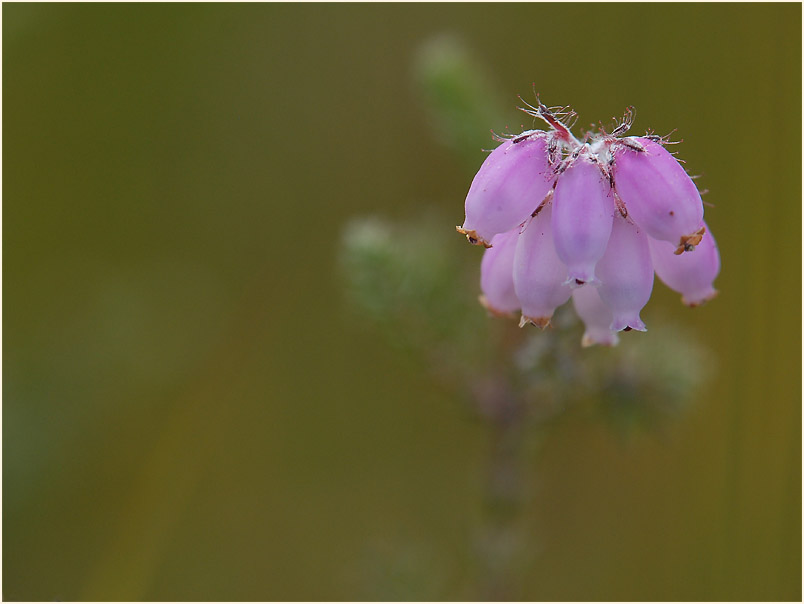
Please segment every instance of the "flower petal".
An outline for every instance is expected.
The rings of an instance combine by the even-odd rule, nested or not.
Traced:
[[[553,201],[552,224],[556,250],[559,257],[567,266],[571,286],[597,282],[594,270],[597,263],[604,253],[611,232],[614,209],[614,204],[609,182],[596,163],[582,154],[560,177],[556,185]]]
[[[706,232],[693,252],[676,255],[672,244],[662,241],[649,239],[650,251],[655,271],[662,282],[675,291],[682,294],[682,302],[689,306],[697,306],[715,297],[717,293],[713,286],[713,282],[720,270],[720,259],[717,244],[711,232],[704,222]]]
[[[515,292],[513,277],[514,257],[520,228],[516,227],[510,231],[495,235],[491,242],[493,246],[485,251],[481,264],[481,302],[493,315],[506,316],[520,309],[520,304]]]
[[[646,328],[638,314],[648,301],[652,292],[653,280],[653,270],[647,236],[640,228],[626,220],[618,212],[614,217],[611,236],[605,253],[597,265],[597,274],[601,282],[599,294],[604,303],[612,309],[613,315],[611,329],[617,331],[629,328],[646,332]]]
[[[703,207],[699,192],[693,181],[674,157],[658,143],[645,138],[628,138],[629,144],[619,145],[615,151],[614,177],[615,189],[627,208],[629,217],[651,237],[669,242],[677,246],[678,253],[695,245],[699,241],[697,230],[703,218]],[[632,145],[644,149],[638,152]]]
[[[519,137],[501,144],[488,156],[473,180],[465,202],[466,219],[459,231],[467,235],[470,242],[490,245],[493,236],[510,230],[527,220],[551,190],[554,179],[548,160],[546,136],[540,132],[523,140]]]
[[[514,261],[514,282],[516,295],[521,304],[522,315],[520,327],[529,322],[541,328],[545,328],[557,307],[565,303],[571,295],[571,289],[565,283],[567,276],[567,267],[561,262],[556,253],[552,235],[551,218],[552,208],[548,203],[527,224],[518,238]]]
[[[610,326],[613,320],[613,314],[610,308],[601,300],[597,288],[588,284],[573,290],[572,295],[573,304],[577,313],[583,321],[586,329],[582,339],[582,346],[587,347],[597,344],[607,346],[615,346],[619,340],[617,333],[611,330]]]

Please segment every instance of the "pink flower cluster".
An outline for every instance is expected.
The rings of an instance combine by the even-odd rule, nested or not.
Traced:
[[[465,204],[466,220],[458,229],[471,243],[487,246],[481,265],[481,303],[495,315],[510,315],[521,310],[520,327],[530,323],[545,329],[557,308],[571,299],[586,327],[582,345],[616,345],[619,331],[647,330],[639,314],[650,298],[655,273],[665,284],[682,295],[683,303],[696,307],[716,295],[713,282],[721,267],[717,245],[703,218],[703,207],[699,191],[691,178],[664,145],[669,144],[659,136],[624,137],[631,124],[632,109],[611,132],[587,133],[582,142],[573,136],[567,124],[575,112],[548,108],[539,102],[538,107],[527,106],[523,111],[548,122],[550,130],[530,130],[504,140],[486,159],[472,182]]]

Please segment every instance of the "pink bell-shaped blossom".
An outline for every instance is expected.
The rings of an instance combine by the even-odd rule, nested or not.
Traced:
[[[700,242],[692,252],[676,255],[672,244],[662,241],[650,240],[650,251],[655,271],[660,280],[673,290],[682,294],[682,302],[689,306],[697,306],[715,297],[717,293],[713,286],[713,282],[720,270],[720,258],[717,243],[705,223],[706,231]]]
[[[552,225],[556,250],[559,257],[567,266],[569,283],[573,287],[587,283],[596,283],[595,266],[604,253],[611,233],[613,216],[615,209],[609,180],[600,168],[597,161],[586,154],[581,154],[561,175],[556,185],[553,200]]]
[[[546,204],[527,224],[518,238],[514,260],[514,270],[513,275],[516,295],[520,302],[522,314],[519,326],[523,326],[529,322],[543,329],[549,324],[555,309],[565,303],[571,295],[571,288],[566,284],[567,268],[561,261],[556,253],[553,239],[551,222],[552,204]]]
[[[691,307],[702,303],[717,295],[712,283],[720,270],[719,248],[703,220],[703,207],[698,189],[677,160],[663,146],[664,140],[651,134],[641,138],[625,137],[633,118],[633,107],[610,131],[586,132],[581,140],[570,132],[576,114],[568,108],[550,108],[539,102],[537,107],[525,103],[527,115],[545,120],[550,128],[545,131],[529,130],[499,145],[486,160],[471,185],[465,204],[466,220],[458,229],[473,243],[488,246],[481,264],[481,303],[493,314],[509,316],[521,310],[520,326],[531,323],[543,329],[548,326],[556,309],[572,297],[574,308],[586,326],[581,345],[617,345],[620,331],[647,330],[639,315],[651,296],[655,273]]]
[[[617,145],[615,152],[614,179],[617,193],[627,208],[629,217],[651,237],[674,244],[676,254],[691,249],[699,242],[702,234],[699,229],[703,218],[703,206],[699,191],[690,177],[674,157],[662,145],[646,138],[629,138],[627,144]]]
[[[588,347],[596,344],[606,346],[615,346],[619,340],[617,333],[611,330],[610,326],[613,320],[613,314],[610,308],[601,300],[597,288],[588,284],[573,290],[572,295],[573,305],[577,313],[584,323],[585,329],[582,339],[582,347]]]
[[[498,316],[509,316],[520,308],[520,304],[515,292],[513,277],[514,259],[520,228],[516,227],[510,231],[495,235],[491,242],[493,246],[484,252],[481,264],[481,289],[482,293],[480,300],[484,307],[491,313]]]
[[[610,328],[616,332],[627,328],[646,332],[646,328],[639,315],[641,310],[647,303],[651,295],[654,277],[647,235],[638,227],[618,213],[614,217],[610,239],[605,253],[597,265],[597,274],[601,282],[599,289],[600,299],[612,309],[613,319]]]
[[[470,242],[490,246],[494,235],[506,232],[523,223],[536,210],[552,188],[554,176],[548,160],[547,136],[542,132],[525,137],[521,136],[501,144],[488,156],[473,180],[465,202],[466,217],[462,227],[458,227],[458,231],[466,235]]]

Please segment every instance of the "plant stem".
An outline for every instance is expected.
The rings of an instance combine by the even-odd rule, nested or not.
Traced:
[[[524,402],[506,385],[500,384],[494,399],[488,401],[486,417],[490,435],[490,445],[487,480],[479,547],[479,560],[478,595],[481,600],[501,601],[515,599],[517,588],[517,573],[522,545],[520,525],[523,497],[523,478],[522,455],[525,413]]]

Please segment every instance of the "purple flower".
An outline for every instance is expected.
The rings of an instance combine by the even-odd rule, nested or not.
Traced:
[[[470,242],[490,247],[493,236],[512,229],[527,219],[552,188],[555,177],[548,161],[546,132],[532,131],[523,134],[498,146],[485,161],[472,182],[465,206],[466,218],[463,226],[457,230],[466,235]]]
[[[491,241],[492,245],[484,254],[481,264],[481,289],[483,293],[480,297],[481,304],[486,307],[489,312],[497,316],[510,316],[520,309],[520,303],[515,293],[513,275],[514,257],[517,245],[519,231],[518,227],[508,232],[497,234]]]
[[[596,344],[611,346],[617,345],[619,339],[617,333],[609,328],[614,318],[612,311],[601,299],[596,287],[581,287],[574,290],[572,294],[573,304],[576,312],[583,321],[586,329],[582,339],[582,346],[587,347]]]
[[[667,150],[656,142],[645,138],[629,138],[625,144],[615,145],[613,172],[617,193],[625,204],[632,219],[643,228],[648,235],[655,239],[669,241],[677,246],[676,253],[681,254],[687,246],[696,244],[700,241],[699,232],[703,219],[703,207],[700,195],[695,184],[683,168]]]
[[[553,205],[554,210],[552,221],[556,250],[560,259],[567,265],[569,283],[574,286],[580,286],[586,283],[599,284],[595,274],[595,266],[604,255],[612,229],[612,221],[615,209],[610,183],[606,173],[599,164],[595,156],[584,152],[566,170],[556,184]]]
[[[570,297],[572,289],[566,284],[567,267],[559,258],[555,248],[551,216],[552,212],[551,204],[547,204],[533,217],[527,223],[523,231],[517,238],[513,267],[513,280],[517,297],[520,301],[522,313],[520,326],[531,323],[541,328],[547,327],[556,308],[564,304]]]
[[[721,266],[716,243],[704,220],[700,193],[691,178],[664,145],[670,144],[660,136],[624,137],[631,124],[632,108],[612,131],[586,132],[582,141],[573,136],[567,123],[575,117],[574,111],[549,109],[539,102],[538,107],[528,106],[522,110],[549,123],[549,130],[530,130],[504,140],[486,159],[472,183],[466,199],[466,221],[458,230],[472,242],[487,247],[481,266],[481,302],[492,314],[510,316],[521,310],[520,326],[530,323],[545,329],[556,309],[572,298],[575,309],[586,326],[582,345],[617,345],[619,331],[647,330],[639,314],[650,298],[655,273],[664,284],[681,294],[683,303],[693,307],[716,296],[713,282]]]
[[[676,254],[672,245],[665,242],[649,239],[649,244],[653,266],[659,279],[675,291],[682,294],[682,302],[689,306],[697,306],[715,297],[717,293],[712,284],[720,269],[720,259],[716,241],[704,222],[706,233],[696,247],[694,253]]]

